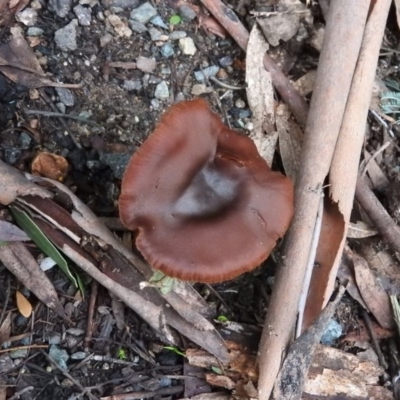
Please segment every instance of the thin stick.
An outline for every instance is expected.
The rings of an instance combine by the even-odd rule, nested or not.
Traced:
[[[244,86],[236,86],[228,84],[225,83],[221,81],[215,77],[214,76],[210,76],[209,79],[217,84],[222,87],[231,90],[242,90],[247,88]]]
[[[85,388],[71,375],[65,370],[60,367],[48,354],[41,350],[42,355],[44,355],[47,360],[51,363],[51,365],[55,367],[78,388],[81,390],[82,394],[86,394],[91,400],[97,400],[97,397],[93,395]]]
[[[388,141],[381,146],[379,148],[368,160],[364,167],[362,172],[361,177],[364,178],[366,173],[367,173],[370,163],[377,158],[377,156],[383,152],[388,146],[392,144],[392,142]]]
[[[21,350],[35,348],[47,348],[50,346],[48,345],[44,345],[32,344],[34,345],[19,346],[11,348],[3,349],[0,350],[0,353],[5,353],[18,350]]]
[[[71,131],[63,118],[59,118],[59,120],[62,125],[66,131],[67,131],[73,142],[78,149],[82,149],[82,147],[78,140],[77,140],[75,136]],[[43,89],[39,89],[39,92],[42,98],[49,106],[54,112],[57,112],[57,108],[51,99],[46,93]]]
[[[33,386],[29,386],[17,392],[7,400],[15,400],[19,398],[23,394],[34,389],[34,387]]]
[[[396,257],[400,260],[400,228],[394,221],[369,187],[365,179],[359,178],[356,187],[356,197],[358,201],[379,232],[392,248],[395,252]]]
[[[374,329],[372,325],[371,320],[366,310],[362,309],[361,311],[364,322],[369,333],[376,353],[378,357],[380,365],[386,370],[388,369],[388,366],[383,355],[376,336],[375,333]]]
[[[23,112],[27,115],[41,115],[49,117],[58,117],[70,119],[92,125],[98,125],[96,122],[89,120],[85,118],[71,115],[58,112],[45,111],[39,110],[32,110],[24,109]]]

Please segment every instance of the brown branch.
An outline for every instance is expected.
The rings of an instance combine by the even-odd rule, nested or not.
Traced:
[[[201,0],[202,3],[210,12],[216,19],[228,32],[237,43],[243,50],[246,50],[249,37],[249,33],[240,21],[232,9],[223,4],[220,0]]]
[[[398,259],[400,259],[400,228],[394,221],[369,187],[365,179],[359,178],[356,187],[356,198],[359,203],[385,240],[386,240],[395,252]]]

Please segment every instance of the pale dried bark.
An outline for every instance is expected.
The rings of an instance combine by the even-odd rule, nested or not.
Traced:
[[[259,400],[269,399],[281,363],[282,353],[290,341],[296,320],[297,308],[313,234],[322,187],[328,174],[339,133],[354,71],[360,49],[370,1],[364,0],[339,0],[332,3],[326,29],[323,48],[321,53],[316,83],[308,117],[299,174],[296,182],[295,201],[295,215],[286,238],[282,263],[277,275],[260,346],[260,365]]]
[[[369,105],[372,93],[381,43],[391,2],[390,0],[381,0],[376,2],[370,14],[366,25],[359,57],[354,75],[348,100],[339,136],[329,174],[330,186],[330,195],[333,201],[337,203],[339,210],[343,215],[346,233],[349,225],[350,215],[353,207],[358,171],[359,160],[362,148]],[[330,273],[327,284],[325,296],[329,296],[333,289],[337,272],[346,238],[345,234]],[[324,305],[330,299],[325,297],[318,300]],[[316,280],[322,277],[315,276]]]

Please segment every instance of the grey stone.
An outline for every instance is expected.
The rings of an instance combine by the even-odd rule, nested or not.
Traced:
[[[4,150],[4,161],[8,164],[12,165],[16,163],[20,157],[22,153],[23,152],[19,149],[15,148],[9,148]]]
[[[206,93],[209,93],[211,89],[212,88],[208,88],[205,84],[196,84],[192,86],[191,94],[192,94],[196,96]]]
[[[168,27],[163,20],[159,15],[155,15],[150,21],[150,23],[154,25],[164,29],[168,29]]]
[[[250,110],[248,109],[243,109],[245,110],[241,110],[238,115],[238,118],[250,118],[251,116],[252,115]]]
[[[27,36],[41,36],[44,32],[44,30],[38,27],[29,27],[27,31]]]
[[[194,55],[197,51],[193,39],[189,37],[184,37],[186,38],[179,39],[179,47],[184,55]]]
[[[243,100],[239,98],[239,100],[238,98],[235,102],[235,107],[240,108],[238,109],[242,109],[245,108],[246,104]]]
[[[28,149],[32,143],[32,137],[28,134],[26,132],[22,132],[19,136],[19,145],[21,149]]]
[[[125,80],[123,84],[123,88],[126,90],[131,91],[138,91],[142,89],[142,84],[140,80]]]
[[[61,336],[57,334],[53,334],[55,335],[50,336],[48,340],[48,343],[51,345],[57,345],[61,343]]]
[[[72,0],[49,0],[49,8],[58,15],[58,16],[62,18],[66,17],[70,10],[71,10],[72,4]]]
[[[145,24],[151,20],[156,14],[157,16],[157,12],[156,10],[150,3],[146,2],[137,8],[131,11],[130,15],[131,19],[142,23]]]
[[[183,20],[187,22],[189,22],[195,19],[197,16],[196,12],[190,6],[186,5],[181,5],[179,8],[179,13]]]
[[[186,37],[187,35],[188,34],[184,31],[174,31],[169,34],[170,41],[171,40],[178,40]]]
[[[160,103],[158,99],[155,98],[151,100],[151,104],[154,110],[158,110],[160,106]]]
[[[139,4],[139,0],[101,0],[101,4],[106,8],[111,7],[119,7],[123,9],[130,8],[134,8],[138,6]]]
[[[171,68],[168,66],[162,66],[161,69],[161,71],[160,71],[162,75],[170,75],[171,73]]]
[[[13,351],[12,352],[11,350],[9,354],[12,359],[16,360],[21,358],[25,358],[26,357],[28,353],[28,349],[18,349]]]
[[[159,77],[154,75],[150,75],[148,83],[152,85],[157,84],[158,84],[163,80]]]
[[[73,8],[73,10],[77,18],[80,25],[83,26],[90,26],[92,17],[90,8],[86,7],[83,7],[83,6],[79,4]]]
[[[334,344],[335,340],[339,338],[342,334],[343,332],[343,328],[336,320],[332,319],[328,322],[328,324],[324,333],[321,338],[321,343],[325,345],[331,346]]]
[[[194,74],[196,81],[203,83],[212,76],[215,76],[218,72],[220,68],[217,66],[209,66],[211,67],[204,68],[204,69],[199,71],[195,71]]]
[[[113,173],[115,178],[122,179],[123,174],[130,159],[132,154],[122,153],[110,153],[100,152],[99,157],[100,161],[104,164],[110,167]]]
[[[149,58],[141,56],[139,56],[136,61],[136,67],[140,70],[144,72],[151,73],[154,71],[157,65],[156,60],[153,58]]]
[[[152,41],[156,41],[160,40],[161,36],[162,36],[162,32],[156,28],[152,27],[148,30]]]
[[[138,33],[143,33],[147,31],[147,30],[146,26],[142,23],[134,20],[129,20],[129,24],[132,30]]]
[[[49,351],[49,355],[59,366],[61,368],[64,370],[68,369],[66,362],[68,361],[69,357],[68,353],[64,350],[60,349],[57,345],[51,345]]]
[[[17,14],[17,15],[16,19],[20,22],[26,26],[32,26],[36,24],[38,15],[36,10],[32,8],[26,8],[26,9]]]
[[[75,100],[74,95],[72,91],[66,88],[64,88],[56,87],[55,89],[59,98],[60,101],[66,106],[74,106],[75,102]]]
[[[76,352],[71,355],[71,359],[76,360],[81,360],[85,359],[88,355],[88,354],[82,351],[78,351],[80,352]]]
[[[106,33],[106,34],[100,37],[100,45],[101,47],[105,47],[106,45],[112,41],[113,37],[110,33]]]
[[[174,47],[169,43],[165,43],[161,48],[161,53],[163,57],[167,58],[171,57],[175,54]]]
[[[61,113],[65,114],[66,112],[66,108],[65,104],[61,102],[58,102],[57,101],[56,106]]]
[[[162,80],[156,87],[155,92],[155,97],[159,99],[168,99],[169,97],[169,89],[167,84],[166,81]]]
[[[0,357],[0,373],[3,374],[7,373],[10,370],[14,368],[14,363],[13,361],[8,354],[1,354]]]
[[[219,59],[219,63],[221,67],[225,68],[232,65],[233,64],[233,60],[231,56],[227,55],[229,56],[225,56]]]
[[[77,29],[78,21],[75,19],[63,28],[60,29],[55,32],[55,42],[58,48],[65,52],[76,50],[77,48]]]

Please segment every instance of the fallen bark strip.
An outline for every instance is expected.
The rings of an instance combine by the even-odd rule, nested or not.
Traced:
[[[317,214],[322,187],[329,171],[340,129],[351,84],[361,44],[369,7],[369,0],[338,0],[332,3],[326,29],[323,48],[320,57],[316,83],[309,112],[304,140],[299,174],[296,181],[295,198],[295,215],[285,241],[282,264],[277,274],[262,338],[260,346],[260,361],[259,400],[269,399],[280,367],[282,354],[291,339],[296,320],[299,297],[303,283],[307,261]]]
[[[307,305],[308,310],[312,310],[311,304],[314,304],[314,315],[310,315],[309,320],[314,318],[316,313],[326,304],[334,288],[336,278],[341,259],[354,202],[354,198],[358,174],[359,161],[365,133],[365,128],[376,71],[380,49],[391,1],[387,0],[379,0],[374,6],[369,14],[363,37],[360,53],[353,79],[347,104],[329,173],[329,190],[332,201],[337,204],[344,221],[344,230],[341,243],[336,253],[336,257],[328,272],[321,268],[315,269],[313,276],[313,282],[324,282],[327,286],[310,296]],[[321,237],[321,241],[329,242],[329,237]]]

